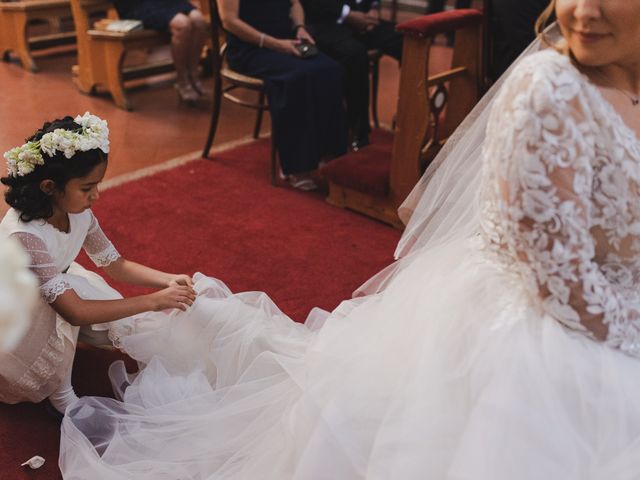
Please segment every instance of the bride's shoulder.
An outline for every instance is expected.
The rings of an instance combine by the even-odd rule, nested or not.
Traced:
[[[535,98],[539,102],[545,99],[555,102],[560,101],[564,103],[578,96],[583,87],[584,79],[581,74],[572,63],[569,57],[552,49],[548,49],[530,55],[524,59],[514,68],[505,81],[503,90],[504,95],[512,98],[523,97]]]
[[[517,75],[522,72],[547,71],[562,71],[579,73],[572,64],[570,58],[566,55],[559,52],[553,48],[549,48],[530,55],[523,59],[514,69],[513,74]]]

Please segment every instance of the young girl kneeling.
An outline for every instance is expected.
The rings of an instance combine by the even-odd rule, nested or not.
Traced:
[[[0,355],[0,401],[7,403],[27,401],[39,402],[47,397],[54,408],[61,413],[77,399],[71,384],[71,369],[78,338],[94,345],[118,345],[118,320],[143,312],[178,308],[183,310],[193,303],[195,296],[190,276],[165,273],[124,259],[104,234],[90,208],[99,197],[98,186],[106,172],[109,147],[107,122],[86,113],[75,118],[67,117],[47,123],[22,146],[5,153],[8,164],[8,176],[0,179],[6,187],[5,200],[11,207],[0,224],[8,234],[19,241],[31,258],[31,269],[40,280],[40,299],[33,313],[30,330],[14,350]],[[151,294],[124,299],[98,275],[85,269],[73,261],[82,249],[114,280],[161,289]]]

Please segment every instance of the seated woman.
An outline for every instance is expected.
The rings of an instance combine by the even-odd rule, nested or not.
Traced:
[[[175,86],[179,99],[188,104],[192,104],[206,92],[198,77],[197,69],[207,33],[207,25],[202,13],[186,0],[114,0],[114,4],[121,18],[141,20],[145,28],[171,33],[172,41],[172,53],[177,75],[177,80]]]
[[[322,158],[341,155],[346,152],[346,131],[343,101],[342,72],[340,65],[322,54],[304,59],[296,47],[301,42],[315,43],[304,27],[304,12],[298,0],[219,0],[219,7],[222,24],[228,34],[228,60],[230,67],[241,73],[263,79],[271,116],[274,140],[279,155],[282,171],[293,186],[307,191],[317,187],[309,174],[317,168]]]

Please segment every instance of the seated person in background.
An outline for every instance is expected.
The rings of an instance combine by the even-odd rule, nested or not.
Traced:
[[[207,23],[200,11],[186,0],[113,0],[120,18],[141,20],[145,28],[165,32],[170,32],[172,37],[172,53],[177,75],[177,80],[175,86],[179,99],[189,104],[193,104],[205,91],[198,77],[198,65],[207,34]]]
[[[490,31],[492,38],[492,56],[489,67],[489,77],[492,82],[497,80],[536,37],[535,24],[537,19],[549,4],[549,0],[521,0],[517,2],[510,0],[491,0],[491,8]]]
[[[316,187],[310,173],[316,170],[321,159],[346,153],[346,133],[344,108],[342,98],[342,67],[330,58],[321,54],[303,59],[297,47],[302,41],[313,44],[314,40],[304,28],[304,12],[298,0],[218,0],[219,13],[223,26],[227,32],[229,66],[240,73],[263,79],[273,127],[274,141],[279,155],[282,171],[293,186],[307,191]]]
[[[369,143],[370,126],[369,121],[369,64],[367,50],[378,49],[400,61],[402,50],[402,36],[395,31],[395,23],[379,19],[378,2],[370,0],[301,0],[305,10],[310,31],[316,40],[319,49],[342,64],[345,69],[345,93],[347,109],[347,122],[351,135],[351,146],[356,149]]]
[[[445,0],[429,0],[427,9],[426,13],[431,14],[441,12],[444,10]],[[472,1],[470,0],[455,0],[455,8],[457,9],[470,8]]]
[[[426,12],[426,14],[431,14],[438,13],[444,11],[446,0],[429,0]],[[473,0],[456,0],[454,6],[455,9],[461,9],[470,8]],[[454,42],[454,33],[446,33],[447,41],[447,45],[452,46]]]

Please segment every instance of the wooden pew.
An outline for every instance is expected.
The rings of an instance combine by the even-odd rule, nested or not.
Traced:
[[[35,72],[38,68],[32,56],[33,51],[61,45],[73,44],[75,40],[75,32],[64,32],[38,36],[29,36],[29,23],[35,20],[55,21],[71,15],[69,0],[28,0],[26,1],[0,1],[0,53],[4,61],[10,61],[10,52],[15,52],[20,58],[23,68]]]
[[[170,36],[153,30],[141,30],[125,33],[103,31],[94,29],[93,24],[98,12],[109,12],[109,17],[117,18],[112,2],[103,0],[70,0],[77,33],[78,53],[78,63],[72,70],[74,82],[83,93],[94,94],[98,86],[108,91],[118,107],[129,111],[133,107],[126,95],[124,83],[128,80],[162,73],[173,70],[173,63],[169,61],[133,67],[124,67],[124,61],[128,51],[151,48],[170,44]]]
[[[328,163],[321,171],[329,183],[328,202],[337,206],[354,210],[399,228],[404,228],[397,214],[397,209],[416,184],[430,160],[436,155],[450,133],[458,126],[479,100],[482,89],[482,13],[476,10],[468,9],[444,12],[420,17],[398,25],[398,29],[404,36],[403,54],[397,112],[397,124],[394,138],[385,144],[375,143],[356,152],[351,152]],[[429,55],[435,35],[455,30],[456,35],[451,69],[433,76],[428,75]]]

